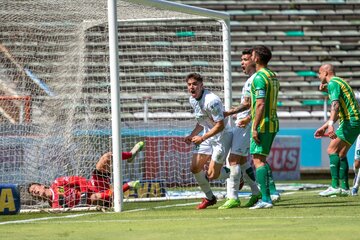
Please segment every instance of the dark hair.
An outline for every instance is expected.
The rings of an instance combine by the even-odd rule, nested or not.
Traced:
[[[43,185],[45,185],[37,182],[32,182],[28,184],[27,188],[27,192],[31,194],[30,191],[30,187],[33,185],[40,185],[38,186]]]
[[[188,74],[186,78],[186,82],[190,79],[194,79],[199,82],[203,82],[203,78],[200,74],[196,73],[191,73],[189,74]]]
[[[267,47],[263,45],[258,45],[260,46],[255,46],[253,49],[253,53],[254,51],[259,58],[260,58],[260,62],[263,64],[267,65],[271,58],[272,58],[272,54],[270,49]]]
[[[247,48],[242,51],[242,55],[246,55],[250,54],[251,56],[253,49],[251,48]]]

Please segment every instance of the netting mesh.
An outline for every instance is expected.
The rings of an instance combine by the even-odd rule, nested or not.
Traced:
[[[19,1],[0,1],[0,105],[0,183],[14,183],[24,187],[32,181],[50,185],[58,177],[75,175],[90,178],[97,162],[104,153],[111,152],[111,112],[109,66],[109,51],[106,1],[99,0]],[[145,146],[132,163],[122,162],[124,180],[141,180],[142,187],[127,192],[126,197],[163,196],[170,187],[197,186],[189,170],[192,147],[184,144],[182,139],[195,125],[188,100],[184,78],[191,72],[199,72],[205,76],[205,85],[222,96],[223,82],[221,24],[214,20],[201,19],[197,16],[119,1],[118,5],[119,27],[119,57],[122,134],[122,151],[130,151],[136,142],[145,141]],[[28,206],[40,203],[23,191],[21,204]]]

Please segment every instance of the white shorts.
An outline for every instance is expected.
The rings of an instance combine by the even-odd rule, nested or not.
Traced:
[[[215,162],[221,164],[225,162],[226,157],[227,157],[231,146],[232,136],[232,132],[230,131],[228,132],[224,132],[219,140],[212,140],[211,138],[206,140],[199,145],[196,145],[193,151],[193,154],[200,154],[211,155],[211,159]]]
[[[360,160],[360,134],[357,138],[356,144],[355,147],[355,152],[354,159],[356,160]]]
[[[238,126],[233,127],[233,136],[231,149],[231,153],[236,155],[243,156],[248,156],[249,152],[250,145],[251,123],[248,123],[245,128],[236,127]]]

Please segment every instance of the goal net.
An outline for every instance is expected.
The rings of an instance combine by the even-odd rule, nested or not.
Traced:
[[[36,0],[14,1],[0,0],[0,94],[0,183],[18,184],[20,191],[22,209],[29,209],[88,206],[96,195],[101,197],[96,203],[112,207],[112,161],[101,161],[107,165],[99,167],[99,160],[106,152],[112,152],[111,91],[109,68],[109,42],[107,4],[106,0]],[[163,1],[117,1],[118,31],[121,138],[121,152],[129,152],[137,142],[143,141],[145,145],[132,161],[121,161],[121,174],[124,182],[130,182],[129,189],[124,189],[124,201],[158,198],[189,197],[199,189],[190,171],[192,146],[186,145],[182,140],[196,125],[188,100],[185,78],[188,73],[197,72],[205,76],[205,86],[221,96],[230,96],[224,85],[224,77],[227,71],[223,61],[230,58],[224,55],[224,24],[219,18],[198,9],[170,7]],[[39,183],[48,186],[44,191],[29,189],[30,183]],[[214,186],[224,187],[224,182],[212,182]],[[186,196],[185,191],[193,192]],[[134,184],[136,180],[141,184]]]

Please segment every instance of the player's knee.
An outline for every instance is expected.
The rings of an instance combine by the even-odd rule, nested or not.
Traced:
[[[217,179],[219,176],[219,174],[215,175],[217,174],[208,174],[208,179],[211,180]]]
[[[328,155],[335,154],[336,154],[336,149],[335,149],[331,146],[330,145],[327,149],[327,153]]]
[[[207,173],[208,179],[211,180],[217,179],[220,175],[220,172],[216,173],[218,172],[209,170]]]
[[[190,169],[191,173],[195,174],[200,172],[201,171],[203,170],[199,167],[197,166],[191,166]]]

